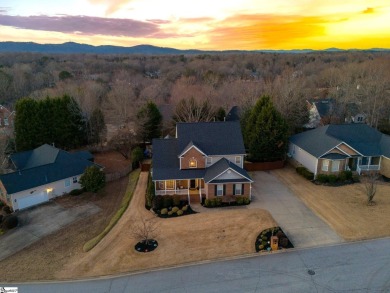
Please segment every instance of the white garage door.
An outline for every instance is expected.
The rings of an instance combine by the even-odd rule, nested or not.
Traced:
[[[17,199],[18,204],[18,208],[21,209],[27,208],[41,203],[44,202],[48,201],[48,197],[46,193],[47,192],[42,192],[33,195],[29,195],[29,196],[23,198]]]

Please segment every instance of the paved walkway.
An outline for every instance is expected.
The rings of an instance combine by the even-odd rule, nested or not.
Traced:
[[[297,197],[275,176],[268,172],[259,171],[250,174],[255,182],[252,186],[252,201],[248,208],[263,208],[269,211],[276,221],[286,234],[295,247],[301,248],[319,246],[330,244],[340,243],[344,241],[321,219],[316,215]]]
[[[0,236],[0,261],[30,245],[42,238],[54,232],[75,221],[91,215],[99,211],[100,208],[92,204],[88,204],[77,206],[70,208],[65,208],[53,202],[51,202],[22,211],[17,213],[19,223],[18,227],[7,232],[4,235]]]

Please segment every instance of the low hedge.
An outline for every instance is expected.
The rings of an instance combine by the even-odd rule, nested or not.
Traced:
[[[296,170],[296,172],[305,178],[309,180],[313,180],[314,178],[314,173],[310,172],[307,168],[303,167],[297,167]]]
[[[352,171],[342,171],[337,174],[339,175],[331,174],[318,174],[315,180],[317,183],[321,184],[325,184],[334,185],[347,183],[358,182],[358,180],[354,179]]]
[[[121,205],[119,209],[111,219],[109,223],[103,231],[98,235],[84,244],[83,249],[84,252],[87,252],[97,245],[111,230],[116,224],[122,216],[126,210],[133,196],[140,174],[140,169],[137,169],[130,173],[130,177],[126,192],[122,200]]]

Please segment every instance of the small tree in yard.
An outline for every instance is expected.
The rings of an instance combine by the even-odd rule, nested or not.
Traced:
[[[138,168],[140,163],[143,159],[143,150],[139,147],[135,147],[137,148],[134,148],[131,154],[132,161],[133,167],[134,168]]]
[[[377,189],[378,175],[376,172],[371,171],[366,174],[361,177],[363,178],[361,178],[364,184],[364,187],[367,198],[367,204],[369,205],[373,205],[374,203],[373,199],[376,193]]]
[[[143,217],[140,217],[140,218],[134,221],[131,227],[131,234],[133,238],[147,245],[148,245],[150,241],[154,239],[157,235],[158,225],[156,221],[155,217],[147,219]]]
[[[86,191],[90,191],[95,193],[99,190],[105,186],[105,176],[104,172],[99,169],[99,168],[95,166],[90,166],[92,167],[87,167],[83,175],[80,177],[80,181],[79,181],[81,185]]]

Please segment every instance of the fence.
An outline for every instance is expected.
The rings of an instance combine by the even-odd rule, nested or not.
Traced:
[[[109,173],[105,175],[106,179],[106,182],[108,182],[116,180],[128,175],[132,170],[132,166],[131,165],[124,170],[120,172]]]
[[[244,169],[248,171],[265,171],[269,170],[280,169],[284,167],[285,161],[283,160],[279,161],[269,162],[258,162],[254,163],[250,162],[244,162]]]

